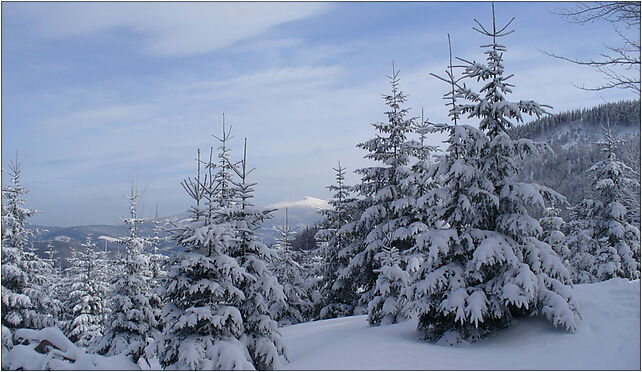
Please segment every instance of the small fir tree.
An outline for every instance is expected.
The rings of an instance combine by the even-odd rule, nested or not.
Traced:
[[[140,197],[133,185],[130,194],[124,197],[130,202],[130,216],[121,220],[128,226],[129,235],[119,239],[119,243],[123,246],[125,251],[123,275],[117,279],[109,300],[110,313],[107,318],[104,335],[94,348],[101,354],[109,356],[123,354],[129,357],[136,363],[144,353],[149,339],[155,335],[158,323],[154,309],[158,307],[159,300],[150,286],[150,278],[148,258],[143,254],[144,248],[150,242],[139,236],[139,225],[146,220],[137,216],[137,201]]]
[[[29,239],[34,236],[34,230],[27,228],[27,219],[36,214],[36,210],[24,208],[26,197],[29,191],[21,184],[21,166],[17,159],[10,163],[8,169],[10,181],[8,185],[2,188],[2,308],[2,325],[10,330],[18,328],[33,328],[38,329],[54,325],[60,309],[60,304],[51,295],[48,288],[43,287],[47,282],[46,274],[53,272],[53,268],[46,262],[33,253],[30,247]]]
[[[349,207],[357,201],[350,194],[351,187],[345,183],[345,172],[347,168],[341,166],[340,161],[336,169],[334,167],[336,184],[327,187],[333,194],[329,202],[331,208],[320,211],[324,218],[315,237],[320,241],[321,246],[319,250],[323,260],[323,266],[321,270],[322,280],[320,284],[320,289],[323,300],[319,315],[320,319],[327,319],[348,316],[352,315],[358,298],[354,284],[341,275],[348,268],[350,257],[346,254],[341,254],[344,247],[349,246],[350,234],[340,231],[342,227],[355,219],[357,212]]]
[[[614,277],[622,277],[630,279],[640,278],[640,231],[627,220],[627,210],[620,201],[629,189],[633,189],[639,185],[638,181],[626,177],[631,172],[630,168],[616,158],[616,146],[618,142],[613,138],[609,124],[604,129],[605,141],[600,143],[606,156],[605,160],[600,161],[587,171],[592,175],[594,198],[585,200],[574,209],[578,210],[569,243],[574,249],[573,253],[574,257],[573,262],[578,275],[578,281],[585,282],[607,280]]]
[[[276,241],[273,247],[276,256],[269,266],[283,288],[283,292],[286,298],[286,302],[277,301],[271,304],[270,312],[280,326],[300,323],[306,321],[311,311],[311,300],[306,290],[306,276],[302,261],[303,257],[302,252],[293,250],[292,243],[294,237],[295,231],[288,223],[288,210],[286,206],[284,225],[275,227],[275,229],[278,234]]]
[[[220,370],[253,369],[252,360],[242,339],[245,328],[240,308],[245,298],[241,284],[247,276],[246,270],[238,264],[230,249],[234,235],[231,225],[220,221],[219,214],[214,212],[221,201],[214,196],[215,184],[212,180],[212,167],[208,167],[208,173],[201,175],[200,149],[197,158],[197,177],[187,179],[182,183],[189,196],[195,201],[189,212],[189,216],[174,229],[172,239],[186,251],[175,255],[171,263],[163,294],[165,305],[163,309],[163,332],[159,352],[163,366],[179,369],[204,370]]]
[[[568,260],[573,283],[592,283],[600,280],[595,277],[593,268],[596,264],[595,252],[597,251],[599,242],[593,238],[594,225],[597,220],[594,214],[598,209],[595,201],[591,199],[585,199],[570,209],[570,221],[566,227],[567,231],[565,244],[567,245],[569,252]]]
[[[159,288],[166,275],[166,267],[168,262],[168,258],[165,254],[161,253],[161,245],[168,240],[165,235],[164,221],[160,220],[158,212],[158,206],[156,206],[154,219],[152,220],[153,226],[153,235],[149,240],[151,248],[150,252],[148,256],[149,260],[149,267],[151,278],[153,282],[153,288]]]
[[[106,303],[107,291],[104,253],[98,250],[92,242],[89,235],[80,249],[74,249],[69,260],[70,266],[67,270],[67,285],[69,289],[66,304],[71,313],[65,328],[65,333],[70,340],[79,346],[88,347],[94,344],[103,335],[105,318],[109,311]]]
[[[561,216],[561,210],[553,206],[546,208],[543,218],[538,219],[543,232],[540,239],[550,245],[551,247],[563,261],[566,267],[570,269],[571,265],[569,260],[571,253],[567,243],[567,239],[563,232],[566,228],[566,224],[563,218]]]
[[[240,287],[245,296],[239,308],[243,319],[244,333],[242,340],[246,346],[254,367],[260,370],[276,369],[287,360],[285,348],[279,332],[277,323],[271,316],[270,309],[276,302],[286,302],[282,287],[268,266],[268,262],[275,258],[274,251],[258,240],[256,232],[263,221],[269,217],[270,210],[254,207],[251,202],[256,184],[249,182],[249,175],[253,170],[247,169],[247,138],[244,146],[243,159],[237,163],[228,162],[236,177],[232,182],[235,191],[236,199],[232,207],[220,210],[222,221],[229,223],[234,231],[234,238],[230,247],[234,256],[239,264],[247,273]]]

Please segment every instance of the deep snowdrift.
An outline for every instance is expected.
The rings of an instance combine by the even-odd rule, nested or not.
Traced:
[[[543,319],[519,319],[509,328],[478,343],[453,347],[435,345],[417,340],[416,322],[412,320],[392,326],[368,327],[366,317],[359,316],[306,323],[287,327],[281,329],[288,351],[290,362],[284,369],[295,370],[336,370],[367,369],[424,370],[509,369],[513,370],[566,369],[640,369],[640,280],[630,282],[623,279],[613,279],[607,282],[574,286],[575,292],[580,302],[582,321],[576,333],[570,334],[555,328]]]

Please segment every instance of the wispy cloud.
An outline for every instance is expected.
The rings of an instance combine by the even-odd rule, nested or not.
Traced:
[[[320,14],[332,7],[327,3],[286,3],[244,2],[240,3],[214,2],[181,3],[177,2],[147,3],[143,2],[123,3],[60,3],[49,3],[20,4],[8,6],[8,13],[15,11],[33,22],[39,35],[51,39],[78,37],[86,38],[97,32],[121,29],[131,32],[141,38],[142,50],[152,54],[164,56],[188,56],[213,51],[259,35],[278,25]]]
[[[3,39],[17,51],[3,55],[3,135],[3,155],[20,149],[25,165],[25,181],[32,189],[32,206],[47,211],[33,220],[59,225],[113,221],[126,207],[120,196],[133,178],[149,186],[145,199],[151,205],[159,201],[163,213],[180,213],[190,202],[179,187],[181,179],[194,173],[196,147],[206,150],[217,144],[210,134],[219,132],[222,112],[233,129],[232,152],[237,157],[244,137],[248,137],[250,162],[256,167],[257,205],[299,199],[306,195],[329,197],[325,186],[333,181],[332,168],[339,159],[351,171],[369,163],[355,144],[375,135],[370,123],[385,119],[386,108],[380,94],[390,92],[387,78],[393,58],[401,72],[401,87],[408,96],[413,115],[419,115],[422,107],[433,122],[448,119],[442,95],[448,88],[428,74],[443,71],[448,59],[446,32],[452,32],[455,54],[470,59],[484,59],[478,45],[486,41],[472,32],[460,12],[449,12],[450,4],[432,3],[427,8],[413,3],[342,4],[298,3],[7,3],[3,5]],[[555,106],[555,111],[601,103],[601,94],[577,90],[570,82],[591,83],[600,77],[539,54],[536,47],[580,47],[545,28],[539,22],[518,24],[527,31],[507,37],[506,69],[514,74],[515,92],[510,99],[531,99]],[[612,92],[604,97],[611,100],[626,97],[626,93]],[[443,137],[431,137],[430,142],[440,145]],[[477,5],[457,5],[462,12]],[[348,182],[355,183],[358,177],[350,173]],[[45,70],[33,66],[57,66]],[[553,16],[539,13],[540,20]],[[578,32],[573,41],[585,34]],[[554,46],[548,41],[559,38]]]

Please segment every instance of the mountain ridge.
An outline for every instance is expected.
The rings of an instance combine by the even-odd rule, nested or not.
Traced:
[[[65,227],[38,225],[30,225],[29,227],[41,230],[33,240],[34,247],[41,256],[47,249],[47,245],[51,242],[62,258],[68,257],[72,247],[79,247],[85,240],[88,235],[93,243],[110,252],[116,252],[121,248],[114,238],[126,236],[128,232],[126,224],[109,225],[105,223],[96,225],[82,225]],[[331,208],[326,200],[309,196],[307,196],[300,200],[276,202],[263,208],[269,209],[275,209],[271,214],[272,218],[266,220],[256,233],[260,239],[267,244],[273,243],[277,234],[275,227],[285,224],[285,208],[288,208],[288,223],[296,232],[312,226],[321,220],[320,210]],[[152,221],[149,220],[140,225],[140,232],[142,236],[152,236],[154,226]],[[186,211],[178,214],[159,219],[159,220],[176,222],[187,217]],[[174,243],[169,242],[160,247],[171,251],[177,248]]]
[[[596,143],[604,139],[604,128],[609,127],[613,136],[622,141],[616,150],[618,159],[639,172],[640,166],[640,100],[606,103],[594,107],[563,112],[545,117],[511,128],[509,134],[514,139],[527,138],[548,144],[553,152],[540,154],[531,159],[524,159],[519,177],[524,181],[537,183],[549,187],[565,196],[571,206],[592,195],[592,185],[587,170],[604,157],[601,146]],[[571,210],[562,206],[562,217],[567,221]]]

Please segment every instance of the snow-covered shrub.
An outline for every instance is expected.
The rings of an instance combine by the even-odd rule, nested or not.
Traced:
[[[99,355],[89,354],[82,348],[75,345],[71,340],[67,339],[61,330],[56,327],[49,327],[40,330],[24,329],[17,329],[14,333],[15,345],[7,352],[3,352],[3,369],[16,370],[132,370],[139,369],[126,356],[120,355],[109,357],[103,357]]]

